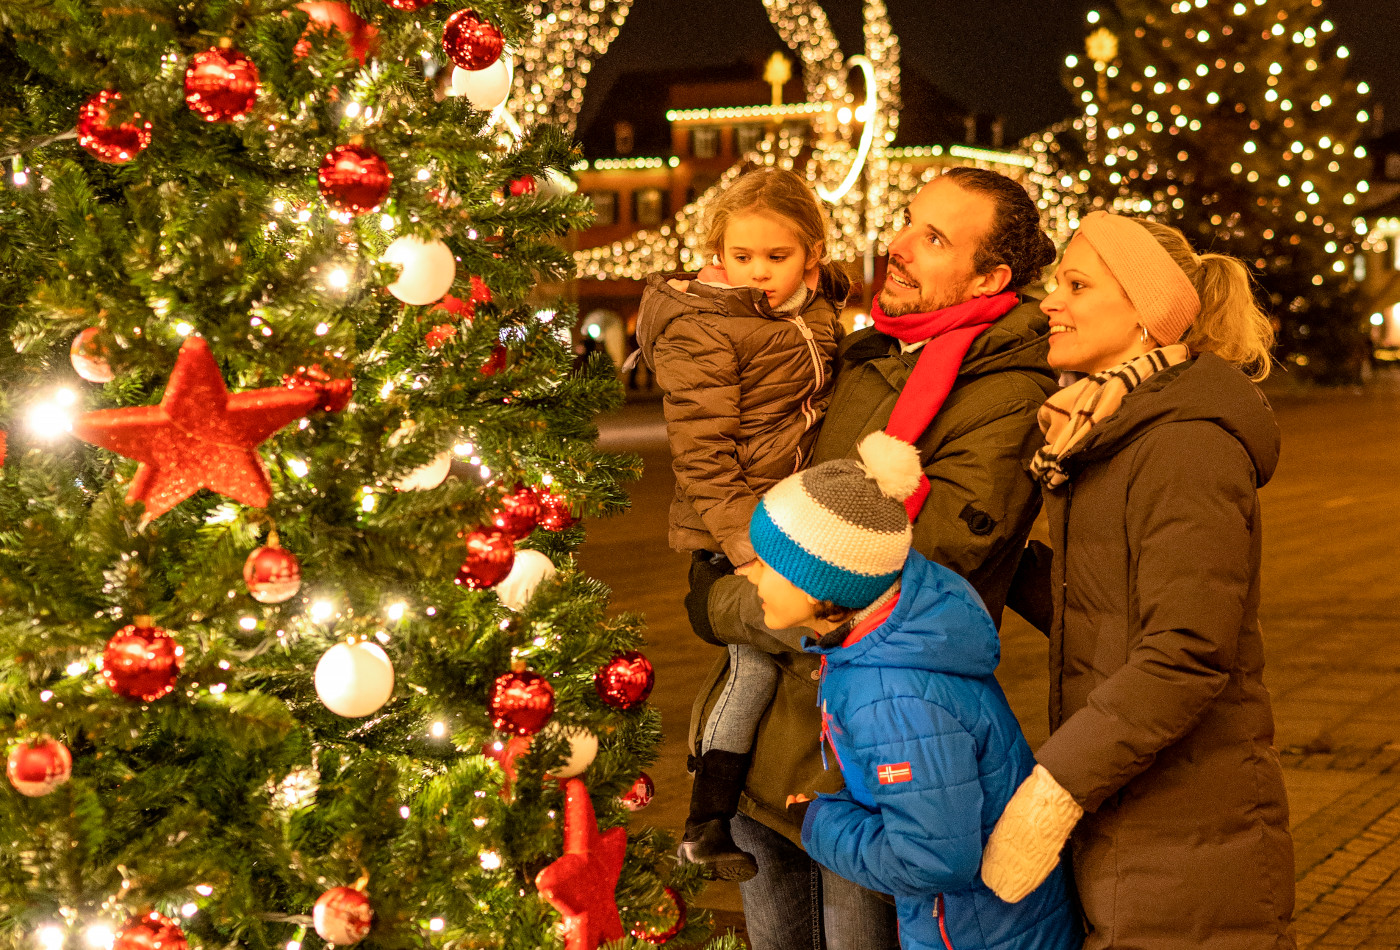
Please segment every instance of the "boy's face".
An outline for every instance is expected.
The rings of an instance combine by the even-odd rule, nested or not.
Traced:
[[[749,580],[756,585],[764,613],[764,622],[771,629],[782,629],[794,627],[814,628],[823,624],[817,620],[814,611],[818,601],[794,585],[759,558],[745,573]]]
[[[730,283],[737,286],[747,286],[763,290],[771,306],[778,306],[793,296],[802,284],[808,272],[815,264],[803,247],[801,239],[789,226],[779,219],[765,213],[747,213],[733,216],[725,230],[723,262]]]

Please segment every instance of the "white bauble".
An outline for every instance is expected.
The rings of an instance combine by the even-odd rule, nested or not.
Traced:
[[[545,733],[555,737],[562,735],[566,737],[569,743],[570,749],[567,759],[562,765],[550,770],[547,774],[560,779],[573,778],[583,773],[595,759],[598,747],[597,737],[584,727],[567,726],[563,727],[551,722],[545,729]]]
[[[455,279],[456,263],[450,248],[440,240],[425,242],[410,235],[393,241],[384,252],[382,260],[402,267],[399,277],[386,288],[397,298],[410,305],[425,305],[441,299],[451,288]]]
[[[516,550],[513,565],[507,577],[495,587],[501,603],[511,610],[518,611],[524,607],[541,583],[554,577],[557,572],[551,560],[541,552],[529,549]]]
[[[428,490],[438,487],[447,477],[453,458],[453,453],[449,450],[444,452],[427,464],[411,471],[393,482],[394,487],[401,491],[417,491]]]
[[[481,70],[465,70],[458,67],[454,69],[451,79],[451,90],[453,95],[466,97],[474,108],[482,112],[490,112],[505,102],[510,93],[513,76],[513,62],[509,53],[503,53],[495,63]]]
[[[394,672],[390,659],[378,644],[366,640],[352,644],[339,643],[328,650],[318,662],[314,679],[319,698],[333,712],[348,719],[368,716],[381,708],[390,698],[394,684]]]

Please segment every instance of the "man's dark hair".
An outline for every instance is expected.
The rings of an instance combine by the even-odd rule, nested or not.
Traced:
[[[1054,245],[1042,228],[1039,211],[1023,186],[1005,175],[986,169],[970,167],[952,167],[941,175],[967,191],[987,196],[994,201],[995,210],[991,229],[974,256],[974,267],[978,274],[986,274],[999,265],[1006,264],[1011,270],[1009,288],[1018,291],[1039,279],[1044,269],[1056,256]]]

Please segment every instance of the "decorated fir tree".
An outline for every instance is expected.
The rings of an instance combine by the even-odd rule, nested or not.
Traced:
[[[1350,262],[1356,247],[1351,223],[1360,192],[1365,191],[1366,84],[1347,79],[1347,54],[1320,0],[1117,0],[1091,12],[1085,56],[1068,56],[1066,79],[1086,113],[1051,143],[1070,181],[1083,189],[1092,205],[1147,213],[1180,226],[1197,247],[1239,256],[1254,267],[1280,327],[1280,356],[1307,375],[1326,374],[1352,363],[1363,338],[1362,316],[1356,308]]]
[[[596,451],[592,418],[621,399],[612,371],[597,363],[572,371],[563,311],[530,296],[571,270],[557,237],[589,217],[583,198],[544,191],[574,157],[568,137],[544,122],[513,135],[496,127],[503,45],[529,42],[529,16],[516,0],[485,2],[468,11],[428,0],[34,2],[0,5],[0,319],[6,332],[0,359],[0,727],[9,782],[0,783],[0,946],[38,950],[361,947],[590,947],[700,939],[704,924],[683,910],[698,881],[677,871],[665,839],[625,831],[628,809],[643,805],[660,724],[644,701],[652,681],[636,622],[606,616],[606,589],[578,573],[571,556],[585,519],[618,510],[636,461]]]

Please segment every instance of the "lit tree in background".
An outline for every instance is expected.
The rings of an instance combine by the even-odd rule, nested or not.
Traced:
[[[576,570],[577,520],[619,510],[636,461],[595,450],[593,417],[622,398],[606,363],[571,370],[566,314],[526,299],[540,283],[565,279],[572,265],[556,238],[589,218],[586,203],[559,186],[575,155],[567,135],[543,121],[514,136],[496,128],[510,84],[503,43],[529,44],[532,26],[521,3],[498,0],[463,10],[429,0],[326,2],[37,0],[0,9],[0,319],[9,345],[0,346],[0,725],[8,781],[0,784],[0,947],[46,950],[296,949],[330,943],[395,948],[642,946],[704,936],[683,911],[699,880],[675,867],[665,838],[625,831],[628,812],[645,804],[660,731],[637,623],[605,616],[607,591]]]
[[[1347,55],[1319,0],[1116,0],[1111,6],[1090,12],[1086,55],[1067,57],[1067,83],[1085,108],[1083,117],[1044,141],[1064,169],[1063,184],[1081,189],[1089,205],[1145,213],[1181,226],[1198,248],[1232,254],[1252,263],[1280,329],[1279,357],[1306,376],[1341,378],[1353,368],[1365,338],[1350,265],[1356,242],[1351,223],[1359,193],[1367,190],[1364,146],[1367,85],[1346,79]]]

